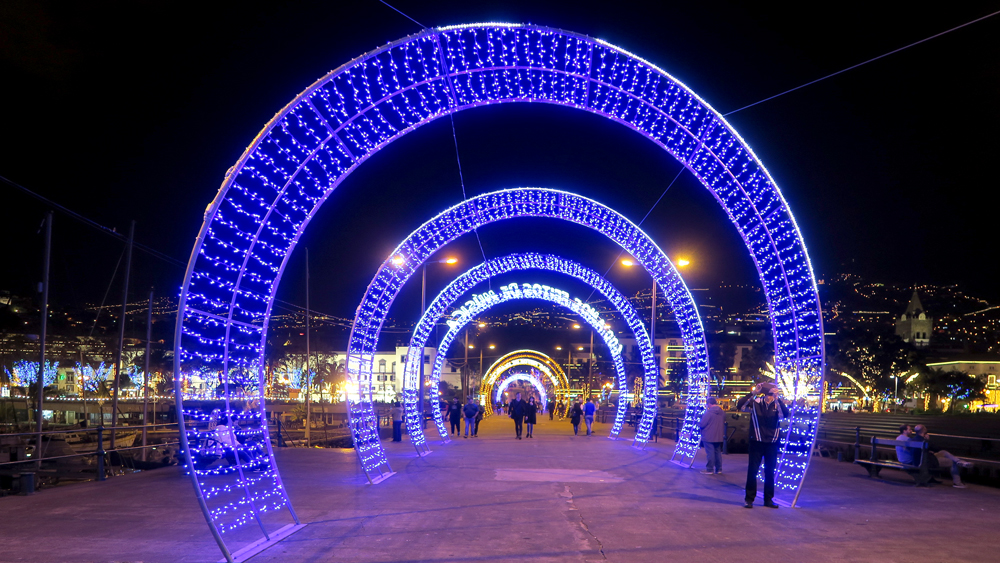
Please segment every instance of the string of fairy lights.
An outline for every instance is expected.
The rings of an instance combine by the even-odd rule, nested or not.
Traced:
[[[807,380],[807,397],[797,397],[789,439],[779,466],[779,488],[799,488],[814,438],[823,363],[822,323],[813,272],[798,228],[778,188],[758,158],[721,115],[681,83],[651,63],[610,44],[581,35],[538,26],[488,23],[426,30],[367,53],[318,80],[271,120],[230,172],[207,213],[181,292],[177,349],[182,364],[201,363],[228,373],[232,365],[249,372],[260,358],[275,291],[288,258],[307,223],[334,189],[361,163],[394,140],[438,118],[466,109],[503,102],[543,102],[585,110],[633,129],[673,155],[714,195],[741,235],[757,267],[772,319],[777,371]],[[635,238],[637,228],[622,217],[570,194],[544,195],[528,190],[510,190],[448,211],[455,215],[440,239],[509,216],[541,216],[548,210],[576,223],[603,229],[650,272],[678,313],[693,382],[686,393],[689,407],[677,457],[688,457],[697,429],[693,421],[703,403],[707,370],[703,330],[686,288],[655,244]],[[399,249],[405,264],[383,263],[356,315],[348,364],[351,427],[366,474],[389,471],[371,412],[371,354],[392,299],[436,244],[428,238]],[[254,501],[250,497],[239,509],[252,512]],[[216,527],[214,516],[206,514],[210,525]]]

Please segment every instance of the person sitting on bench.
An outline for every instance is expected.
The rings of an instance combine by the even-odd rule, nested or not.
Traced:
[[[928,460],[929,467],[931,471],[939,470],[943,468],[945,463],[950,463],[950,470],[954,488],[966,488],[961,479],[960,474],[960,467],[972,467],[972,463],[956,457],[947,451],[935,449],[928,443],[928,451],[934,454]],[[915,435],[912,439],[915,441],[924,441],[929,442],[929,434],[925,425],[915,425],[914,430]],[[917,459],[918,465],[921,460]]]
[[[897,462],[909,465],[917,465],[916,461],[920,451],[910,447],[896,446],[896,450]],[[908,424],[904,424],[899,426],[900,435],[895,438],[896,441],[913,441],[912,427]]]

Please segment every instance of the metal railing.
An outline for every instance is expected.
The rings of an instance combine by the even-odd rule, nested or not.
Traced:
[[[113,465],[110,454],[118,454],[119,465],[123,465],[122,453],[175,446],[180,446],[178,440],[144,444],[139,446],[119,447],[112,449],[105,449],[105,439],[116,434],[143,433],[144,441],[150,429],[173,430],[175,435],[178,430],[176,422],[136,426],[121,426],[114,428],[107,428],[100,426],[93,428],[71,428],[38,432],[8,433],[0,435],[0,439],[16,438],[17,442],[0,445],[13,450],[12,454],[23,448],[26,458],[0,462],[0,475],[12,477],[27,474],[31,475],[29,482],[33,491],[34,475],[51,470],[56,471],[56,476],[84,480],[90,480],[88,472],[58,473],[59,466],[45,467],[45,463],[76,458],[96,457],[93,480],[104,481],[108,476],[107,465]],[[81,434],[95,434],[94,450],[60,455],[45,455],[46,442],[42,437],[77,435]],[[74,442],[74,444],[90,444],[87,442]],[[28,448],[33,448],[32,454],[27,453]],[[21,480],[23,490],[25,480]],[[135,460],[132,460],[134,470]],[[79,470],[84,467],[74,467]]]

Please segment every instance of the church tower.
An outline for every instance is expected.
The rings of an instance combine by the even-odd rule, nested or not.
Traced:
[[[905,341],[919,347],[927,347],[932,329],[932,318],[925,311],[916,290],[915,289],[905,312],[899,318],[895,324],[895,333]]]

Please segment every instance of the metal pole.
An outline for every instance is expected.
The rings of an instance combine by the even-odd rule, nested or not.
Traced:
[[[153,288],[150,288],[149,295],[147,317],[147,325],[146,342],[144,360],[143,395],[143,414],[142,445],[143,447],[141,457],[143,461],[147,461],[147,426],[149,425],[148,416],[149,384],[150,368],[151,331],[152,323],[153,293]]]
[[[587,384],[589,391],[588,391],[592,396],[593,382],[593,365],[595,356],[593,351],[594,343],[594,329],[591,330],[590,340],[588,370],[588,377]],[[591,397],[589,396],[586,398],[590,399]]]
[[[116,434],[115,429],[117,425],[118,413],[118,400],[120,389],[120,382],[122,370],[124,335],[125,330],[127,301],[130,275],[131,257],[134,238],[135,220],[130,223],[129,233],[126,245],[126,257],[125,270],[122,291],[122,302],[120,311],[119,334],[115,365],[115,379],[113,383],[112,412],[112,418],[110,444],[112,450],[116,449]]]
[[[424,411],[425,392],[424,385],[424,357],[425,349],[422,348],[420,352],[418,376],[418,405],[417,410],[420,420],[421,428],[426,428],[426,423]],[[420,312],[421,318],[426,311],[426,263],[422,267],[421,302],[421,308]]]
[[[464,358],[464,362],[462,370],[463,376],[463,385],[466,385],[465,380],[469,379],[469,364],[468,355],[469,345],[468,340],[470,327],[468,325],[465,332]]]
[[[43,280],[41,286],[42,299],[41,312],[40,343],[40,360],[37,380],[36,445],[36,454],[37,466],[40,468],[43,455],[42,446],[43,413],[44,399],[44,382],[46,355],[46,344],[49,290],[49,277],[51,250],[53,211],[48,211],[44,220],[44,241]]]
[[[89,424],[87,413],[86,395],[85,384],[84,365],[83,348],[81,347],[79,351],[80,357],[80,372],[78,375],[83,412],[83,420]]]
[[[306,345],[306,358],[305,362],[306,376],[306,393],[305,400],[306,414],[305,435],[306,447],[311,447],[311,435],[310,431],[311,415],[311,408],[310,393],[311,383],[310,360],[311,351],[310,328],[310,304],[309,295],[310,291],[309,256],[308,248],[305,249],[306,265],[306,304],[305,311]]]

